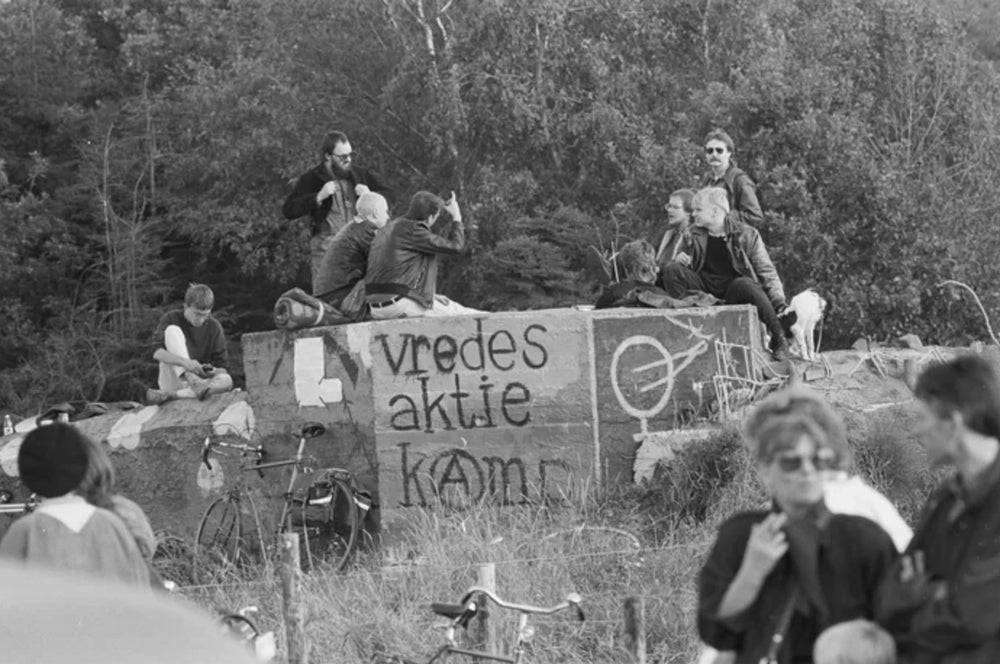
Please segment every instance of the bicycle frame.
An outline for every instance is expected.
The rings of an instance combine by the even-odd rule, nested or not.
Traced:
[[[530,605],[506,602],[489,589],[474,585],[466,593],[461,603],[465,607],[460,616],[455,616],[446,629],[446,643],[428,660],[427,664],[433,664],[451,654],[508,664],[520,664],[525,653],[525,648],[533,632],[528,627],[529,615],[550,615],[572,607],[576,609],[579,619],[583,621],[583,613],[580,607],[581,599],[577,593],[570,593],[563,602],[552,607],[538,607]],[[459,647],[456,641],[456,632],[459,627],[465,627],[473,616],[480,610],[474,598],[481,595],[501,608],[519,612],[516,637],[512,657]],[[453,611],[456,607],[444,607]]]

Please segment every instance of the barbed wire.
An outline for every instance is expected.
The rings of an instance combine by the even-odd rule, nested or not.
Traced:
[[[415,574],[422,571],[437,570],[457,571],[476,568],[489,564],[497,566],[549,562],[562,562],[589,558],[619,556],[629,556],[640,557],[682,550],[703,548],[708,545],[708,540],[651,547],[616,549],[546,556],[511,558],[481,562],[457,563],[431,563],[415,561],[385,565],[374,570],[359,569],[342,572],[339,576],[349,578],[366,575],[393,574]],[[243,581],[235,580],[213,584],[186,584],[178,586],[178,592],[228,588],[237,589],[241,588],[279,585],[279,580],[251,580]]]

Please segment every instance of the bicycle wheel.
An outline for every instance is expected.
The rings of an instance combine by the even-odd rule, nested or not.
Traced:
[[[303,501],[301,525],[309,568],[313,568],[322,563],[330,565],[337,572],[345,567],[357,543],[360,526],[359,510],[354,501],[354,493],[349,485],[338,479],[330,478],[330,495],[322,499],[322,505],[318,506],[315,501]]]
[[[202,517],[196,534],[192,567],[192,575],[196,584],[203,585],[217,584],[235,570],[239,556],[240,538],[242,533],[239,504],[231,497],[218,499],[210,505]]]

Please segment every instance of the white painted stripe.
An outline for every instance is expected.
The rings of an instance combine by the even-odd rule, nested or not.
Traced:
[[[343,401],[343,390],[341,380],[334,378],[325,378],[325,356],[324,341],[322,337],[296,338],[294,346],[294,380],[296,399],[300,406],[314,406],[323,407],[329,403],[338,403]]]
[[[597,375],[595,341],[593,319],[592,315],[586,314],[586,332],[590,370],[590,388],[594,453],[594,468],[593,475],[598,488],[603,487],[603,476],[601,460],[601,447],[599,433],[599,422],[597,384]]]
[[[23,436],[16,435],[0,448],[0,467],[6,475],[13,477],[19,476],[19,471],[17,461],[19,450],[23,440]]]
[[[107,438],[109,445],[114,448],[121,447],[132,450],[138,446],[142,427],[147,422],[159,411],[159,406],[147,406],[139,411],[126,413],[114,423],[109,432]]]

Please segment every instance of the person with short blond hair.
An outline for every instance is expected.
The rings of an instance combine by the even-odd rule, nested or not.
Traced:
[[[722,300],[727,304],[751,304],[757,309],[758,317],[771,334],[771,350],[777,360],[785,360],[788,356],[788,342],[778,316],[787,306],[783,285],[759,233],[755,228],[728,216],[729,202],[725,191],[715,186],[699,190],[693,199],[693,216],[694,224],[684,250],[676,255],[674,260],[662,267],[660,276],[663,289],[673,298],[682,298],[690,291],[702,291]]]
[[[387,201],[382,195],[372,192],[366,192],[357,198],[357,215],[353,221],[339,231],[326,250],[313,285],[313,295],[340,311],[352,320],[361,320],[367,311],[364,299],[364,278],[366,274],[369,251],[377,231],[385,226],[389,217]]]
[[[210,395],[233,390],[233,382],[227,368],[229,357],[222,325],[211,315],[215,300],[213,290],[205,284],[191,283],[186,291],[183,309],[172,310],[162,316],[155,331],[153,359],[157,361],[159,370],[158,388],[147,390],[146,403],[157,405],[176,399],[205,398]]]
[[[858,619],[836,624],[824,630],[816,641],[813,651],[813,664],[896,664],[896,646],[891,636],[877,624],[868,620]]]

